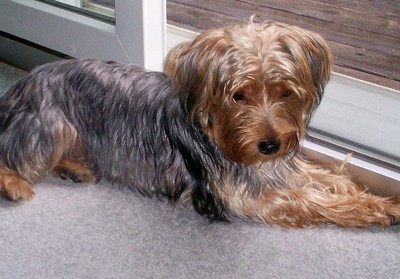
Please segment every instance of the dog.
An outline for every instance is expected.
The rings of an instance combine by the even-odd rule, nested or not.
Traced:
[[[44,65],[35,69],[10,88],[0,100],[0,186],[2,194],[12,200],[27,200],[35,196],[31,186],[51,172],[62,178],[78,182],[106,180],[152,197],[167,198],[177,205],[191,202],[197,211],[213,220],[233,220],[238,218],[288,227],[303,227],[329,223],[344,227],[364,227],[372,224],[391,225],[400,219],[400,206],[394,199],[372,195],[348,175],[343,164],[328,166],[312,162],[302,154],[300,145],[311,117],[319,104],[333,67],[333,56],[326,42],[320,35],[297,27],[279,23],[255,23],[251,19],[249,23],[205,31],[191,42],[182,43],[170,51],[166,60],[164,73],[146,71],[136,66],[88,59],[62,61]]]

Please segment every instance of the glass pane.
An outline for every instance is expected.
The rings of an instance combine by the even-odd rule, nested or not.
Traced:
[[[57,6],[62,7],[90,16],[106,21],[111,22],[115,22],[115,0],[38,0],[40,1],[49,3]]]
[[[115,17],[115,0],[81,0],[82,2],[82,8],[89,11],[99,14],[101,14],[112,17]]]

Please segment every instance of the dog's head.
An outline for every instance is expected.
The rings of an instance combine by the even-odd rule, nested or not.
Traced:
[[[252,23],[202,32],[193,42],[184,43],[171,50],[166,60],[165,71],[172,79],[174,91],[179,95],[194,124],[199,126],[224,152],[229,159],[241,163],[252,164],[269,160],[291,153],[296,150],[314,111],[320,102],[324,88],[330,76],[333,65],[332,53],[323,38],[319,35],[297,27],[274,23]]]

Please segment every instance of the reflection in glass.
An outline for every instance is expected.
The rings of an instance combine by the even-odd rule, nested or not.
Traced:
[[[115,22],[115,0],[38,0],[40,1],[55,5],[61,7],[71,10],[106,21]]]
[[[90,11],[96,13],[101,14],[115,18],[115,0],[81,0],[82,4],[82,8]]]

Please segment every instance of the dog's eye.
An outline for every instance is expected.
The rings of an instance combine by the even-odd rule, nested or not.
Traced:
[[[242,92],[238,92],[234,94],[233,97],[233,101],[236,103],[240,104],[244,104],[246,101],[245,94]]]
[[[291,90],[285,90],[282,95],[282,97],[288,97],[294,92]]]

